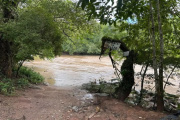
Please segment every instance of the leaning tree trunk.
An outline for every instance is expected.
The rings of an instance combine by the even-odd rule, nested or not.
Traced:
[[[116,62],[113,59],[111,55],[111,49],[113,49],[115,50],[120,49],[124,52],[128,52],[129,51],[129,54],[124,61],[121,67],[121,69],[122,81],[120,83],[118,88],[116,88],[115,93],[116,94],[118,95],[119,100],[124,101],[129,95],[132,89],[132,87],[134,84],[134,68],[133,70],[134,56],[135,58],[134,52],[132,49],[130,52],[126,45],[125,44],[125,43],[120,40],[115,40],[108,37],[104,37],[102,38],[101,55],[105,52],[105,50],[109,48],[110,49],[109,56],[111,60],[113,67],[113,68],[117,68],[114,66]],[[112,47],[115,46],[119,43],[120,43],[120,46],[116,48],[116,49]]]
[[[134,51],[130,51],[130,52],[129,56],[126,57],[126,61],[125,59],[121,67],[121,69],[122,81],[121,81],[119,86],[116,92],[117,92],[119,100],[124,101],[129,95],[131,93],[132,87],[134,84],[134,72],[133,65]]]
[[[159,64],[160,62],[159,71],[159,75],[158,86],[160,86],[156,89],[157,93],[157,110],[159,111],[163,111],[164,109],[164,104],[163,95],[164,97],[163,93],[164,95],[163,86],[163,61],[164,57],[163,59],[164,53],[164,44],[163,37],[162,26],[160,14],[160,9],[159,0],[157,0],[157,7],[158,23],[159,31],[160,47],[160,58],[159,62],[160,60]]]

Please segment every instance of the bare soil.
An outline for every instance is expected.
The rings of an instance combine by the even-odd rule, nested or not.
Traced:
[[[94,99],[84,97],[87,93],[87,92],[77,87],[69,88],[59,88],[52,86],[41,85],[34,88],[30,88],[23,90],[17,91],[15,96],[6,96],[0,95],[0,120],[158,120],[167,114],[143,109],[137,106],[131,106],[125,103],[119,101],[115,99],[107,97],[94,96]]]

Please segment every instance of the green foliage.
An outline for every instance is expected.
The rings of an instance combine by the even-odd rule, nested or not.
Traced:
[[[103,34],[100,30],[99,32],[88,34],[90,33],[84,33],[82,37],[78,39],[77,37],[72,38],[73,41],[74,41],[76,42],[67,41],[64,42],[63,47],[64,52],[68,52],[70,54],[76,53],[89,54],[98,54],[100,53],[101,43],[101,38]]]
[[[93,16],[97,19],[99,19],[102,24],[108,24],[106,23],[112,24],[114,23],[116,27],[115,29],[113,28],[111,32],[107,33],[107,36],[115,38],[112,34],[116,33],[116,39],[122,38],[122,35],[118,35],[124,33],[124,36],[128,36],[123,40],[129,48],[135,50],[137,57],[135,62],[138,64],[145,64],[146,62],[150,62],[152,67],[152,51],[151,36],[152,32],[150,19],[150,15],[149,8],[150,10],[149,1],[140,0],[136,1],[132,0],[127,0],[123,1],[121,0],[117,0],[117,4],[112,0],[103,1],[103,0],[98,1],[96,0],[89,1],[85,0],[79,0],[78,6],[80,6],[87,12],[89,16]],[[177,9],[178,7],[179,0],[162,0],[160,5],[161,11],[162,23],[164,38],[164,65],[174,65],[179,64],[180,55],[179,57],[180,50],[179,47],[180,44],[179,41],[179,13]],[[157,19],[155,19],[155,30],[157,50],[157,59],[159,59],[159,53],[160,55],[159,46],[158,27],[158,23]],[[156,1],[152,1],[154,19],[155,18],[157,18]],[[133,22],[134,19],[137,22]]]
[[[106,81],[102,81],[98,84],[94,83],[89,83],[83,84],[83,89],[85,89],[91,92],[96,93],[107,93],[105,94],[116,96],[114,93],[115,93],[115,89],[118,87],[118,83],[107,83]]]
[[[0,27],[2,27],[1,31],[5,33],[3,38],[10,40],[15,43],[12,47],[13,51],[16,56],[16,61],[18,61],[26,59],[32,59],[32,57],[30,56],[38,55],[43,58],[46,57],[52,57],[55,55],[59,55],[61,51],[61,45],[62,41],[58,26],[56,25],[58,24],[53,21],[53,16],[45,11],[43,8],[34,7],[30,8],[29,8],[25,11],[20,12],[19,15],[19,19],[16,21],[11,21],[6,24],[4,24]]]
[[[29,84],[30,83],[35,84],[42,83],[44,79],[40,74],[35,72],[31,69],[26,67],[21,67],[20,71],[19,69],[19,73],[23,78],[23,79],[19,81],[22,82],[26,84],[28,79]]]
[[[29,82],[27,78],[20,78],[16,80],[15,85],[17,88],[24,88],[28,86],[29,84]]]
[[[41,58],[51,58],[55,56],[60,55],[62,51],[62,44],[65,40],[68,43],[74,42],[78,39],[82,38],[82,33],[95,33],[97,29],[97,22],[92,20],[93,21],[87,21],[87,16],[85,16],[86,13],[79,8],[76,8],[76,4],[69,0],[0,0],[0,36],[1,46],[3,46],[2,55],[1,54],[2,61],[7,61],[11,64],[7,64],[2,63],[0,67],[0,72],[11,78],[11,69],[16,67],[22,63],[27,60],[33,60],[33,56],[38,56]],[[11,87],[13,92],[14,86],[22,88],[27,87],[29,82],[35,84],[43,82],[43,77],[29,69],[22,67],[19,72],[20,76],[21,77],[14,80],[8,79],[7,82],[2,82],[2,91],[7,92],[12,91],[8,89]],[[91,48],[86,51],[91,52],[95,52],[94,48],[98,49],[95,47],[94,43]],[[70,39],[73,38],[73,41]],[[90,38],[90,36],[87,37]]]
[[[17,6],[11,6],[11,1],[5,1],[6,5],[0,4],[0,16],[4,17],[3,16],[4,9],[8,9],[12,14],[12,18],[9,18],[5,23],[2,18],[0,21],[3,24],[0,24],[0,38],[5,41],[7,40],[10,45],[10,49],[13,63],[11,64],[16,67],[19,62],[29,60],[33,60],[33,56],[37,56],[37,55],[41,58],[51,58],[55,56],[60,55],[62,51],[62,43],[65,41],[70,42],[75,42],[77,38],[80,39],[81,35],[85,31],[89,33],[95,32],[96,26],[96,21],[87,21],[87,17],[85,16],[85,12],[80,9],[81,8],[76,8],[76,4],[71,1],[67,0],[36,0],[30,1],[32,0],[26,0],[25,3],[18,1],[12,1],[20,4]],[[70,39],[74,37],[73,41]],[[94,50],[91,48],[90,52]]]
[[[122,0],[117,0],[117,2],[115,5],[115,0],[106,0],[108,1],[100,0],[90,0],[92,1],[86,0],[79,0],[78,5],[82,7],[82,9],[86,10],[90,18],[92,16],[100,20],[100,23],[105,24],[109,23],[110,25],[114,24],[116,27],[116,21],[126,20],[130,17],[131,18],[135,17],[137,14],[141,13],[144,9],[143,5],[145,4],[143,0]]]
[[[113,26],[105,25],[98,25],[98,23],[97,22],[97,26],[99,26],[99,31],[96,31],[96,30],[92,33],[87,33],[86,31],[83,33],[81,38],[76,37],[72,37],[72,41],[70,41],[66,40],[63,44],[63,50],[64,52],[68,52],[70,54],[76,53],[89,54],[100,54],[102,41],[101,39],[103,36],[107,36],[112,38],[115,39],[123,38],[127,36],[127,35],[126,31],[120,32],[117,30],[119,29]],[[119,58],[119,54],[122,54],[122,52],[113,51],[113,55],[117,57],[118,60]],[[72,42],[73,41],[75,42]]]
[[[178,33],[180,31],[178,23],[180,13],[178,9],[180,0],[159,0],[155,1],[151,0],[146,1],[144,0],[117,0],[117,4],[114,5],[114,0],[106,0],[108,1],[100,0],[79,0],[78,6],[81,5],[82,9],[86,10],[91,19],[91,16],[95,17],[100,20],[100,23],[105,24],[109,23],[110,25],[114,23],[114,26],[117,26],[116,21],[120,22],[120,25],[116,28],[119,28],[119,32],[123,32],[126,31],[128,37],[122,41],[127,45],[130,50],[135,50],[137,56],[134,62],[138,64],[143,64],[150,63],[150,66],[154,67],[154,72],[156,84],[155,85],[157,96],[157,110],[163,110],[164,103],[163,98],[163,82],[163,67],[169,65],[176,66],[180,63],[179,59],[180,59],[179,53],[180,55],[180,42]],[[129,83],[126,83],[119,87],[120,92],[124,90],[121,88],[125,86]],[[122,75],[127,74],[124,70]],[[159,75],[156,73],[159,68]],[[124,96],[122,93],[119,97]],[[131,79],[127,77],[127,80]],[[137,22],[132,22],[134,20]],[[130,91],[132,87],[131,85],[130,90]]]
[[[59,29],[60,27],[59,32],[61,33],[63,41],[64,41],[62,47],[63,47],[63,51],[71,53],[79,51],[81,52],[83,51],[87,51],[89,50],[90,53],[95,51],[94,49],[86,49],[82,48],[87,42],[86,38],[88,38],[92,39],[91,35],[95,33],[99,30],[99,26],[96,21],[92,20],[91,21],[87,21],[88,18],[87,17],[85,12],[79,8],[76,7],[76,4],[71,1],[67,0],[62,1],[62,0],[53,1],[45,0],[37,0],[35,1],[39,1],[34,3],[39,3],[39,6],[46,9],[47,12],[51,13],[52,17],[53,15],[54,20],[58,25]]]
[[[7,95],[11,95],[14,94],[16,89],[23,89],[29,86],[29,84],[38,84],[43,82],[44,78],[38,73],[37,73],[30,69],[26,67],[21,67],[20,72],[19,70],[20,76],[17,78],[10,79],[8,78],[3,77],[5,76],[0,76],[0,93]]]
[[[14,81],[12,79],[4,78],[0,81],[0,91],[2,94],[9,95],[13,93],[15,89],[14,85]]]

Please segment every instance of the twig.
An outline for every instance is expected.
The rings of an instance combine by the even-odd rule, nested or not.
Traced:
[[[109,57],[111,59],[112,65],[115,70],[115,74],[120,80],[120,73],[121,71],[117,68],[116,64],[119,64],[114,60],[113,59],[111,55],[111,50],[110,48]],[[119,75],[118,73],[119,71]]]
[[[164,91],[165,91],[166,85],[170,77],[174,71],[177,65],[176,64],[167,78],[167,82],[166,80],[164,87]]]
[[[142,76],[141,83],[141,89],[140,94],[139,103],[141,103],[143,91],[144,79],[145,75],[147,71],[148,65],[149,67],[149,61],[146,65],[144,72]]]
[[[74,45],[75,45],[74,41],[73,41],[67,33],[66,34],[64,30],[63,29],[64,36],[65,34]]]

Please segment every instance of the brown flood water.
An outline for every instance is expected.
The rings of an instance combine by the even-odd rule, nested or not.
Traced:
[[[62,55],[64,56],[57,57],[51,60],[42,60],[38,59],[34,61],[30,62],[26,62],[25,65],[33,69],[41,74],[45,77],[45,81],[52,85],[59,86],[79,86],[83,84],[84,83],[88,83],[89,81],[93,81],[101,79],[109,80],[110,79],[115,78],[113,71],[114,73],[114,71],[111,65],[110,59],[108,57],[104,57],[99,60],[99,56],[76,56]]]
[[[63,55],[50,60],[46,60],[34,59],[36,60],[30,62],[26,62],[25,65],[33,69],[38,72],[45,77],[45,81],[51,85],[54,85],[60,87],[66,87],[80,86],[84,83],[87,83],[91,81],[100,80],[98,79],[109,80],[115,78],[116,78],[114,74],[114,70],[112,67],[111,61],[110,61],[109,57],[102,57],[99,61],[99,56],[75,56]],[[171,82],[177,86],[167,86],[166,91],[166,92],[176,94],[178,94],[177,91],[179,88],[179,82],[178,78],[173,79],[175,80],[171,79]],[[136,78],[136,84],[138,84],[138,86],[136,86],[136,90],[140,90],[140,79]],[[141,66],[137,65],[135,67],[135,72],[139,72],[141,70]],[[149,87],[153,88],[154,84],[149,84],[145,82],[145,87]],[[153,73],[153,69],[148,69],[147,73]]]

